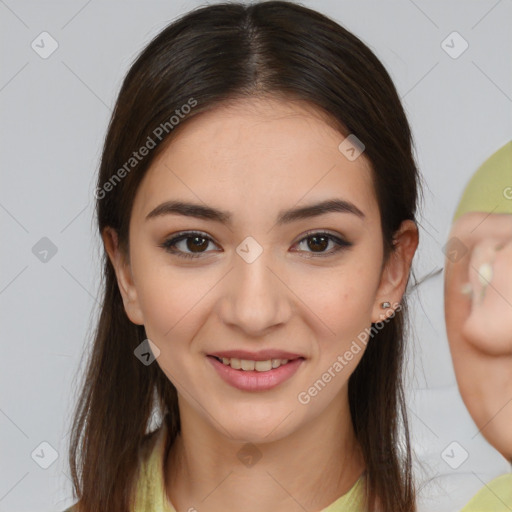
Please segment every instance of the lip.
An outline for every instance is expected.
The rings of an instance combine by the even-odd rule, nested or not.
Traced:
[[[272,359],[285,359],[292,360],[301,358],[305,359],[303,355],[284,351],[275,349],[266,349],[255,352],[251,352],[243,350],[231,350],[215,352],[207,355],[223,358],[234,358],[258,361],[264,361]]]
[[[264,391],[272,389],[291,378],[302,364],[305,359],[301,356],[290,360],[288,363],[277,368],[262,372],[254,370],[250,371],[236,370],[216,359],[217,355],[216,358],[213,354],[206,357],[222,379],[228,384],[240,390],[247,391]],[[224,353],[250,354],[242,351],[234,351],[232,352],[221,352]],[[284,352],[273,352],[279,354],[287,354]],[[266,359],[254,359],[257,360],[265,360],[273,358],[269,357]],[[238,356],[228,356],[232,358]],[[286,356],[281,359],[287,359]],[[281,357],[275,357],[276,359]]]

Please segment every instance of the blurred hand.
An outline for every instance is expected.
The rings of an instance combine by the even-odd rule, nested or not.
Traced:
[[[476,424],[488,441],[509,460],[512,460],[512,215],[471,212],[460,217],[452,227],[446,252],[445,283],[445,314],[447,333],[455,371],[461,395]]]

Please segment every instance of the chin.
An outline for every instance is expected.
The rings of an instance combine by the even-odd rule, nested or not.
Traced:
[[[253,407],[250,411],[245,412],[238,409],[236,413],[227,415],[224,420],[217,417],[218,421],[225,428],[220,430],[224,435],[229,436],[229,440],[239,441],[245,443],[259,444],[273,442],[285,437],[294,431],[294,427],[286,419],[292,418],[296,419],[294,415],[287,412],[278,414],[269,414],[268,407],[258,415],[258,410]],[[219,426],[217,423],[216,427],[218,430]]]

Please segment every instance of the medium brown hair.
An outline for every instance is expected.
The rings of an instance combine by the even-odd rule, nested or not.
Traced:
[[[393,236],[404,219],[415,219],[419,176],[412,153],[413,142],[409,124],[392,80],[376,56],[360,39],[326,16],[298,4],[284,1],[268,1],[254,4],[225,3],[196,8],[170,24],[151,41],[135,60],[124,79],[106,134],[97,183],[96,215],[100,235],[108,225],[118,233],[120,247],[129,256],[128,228],[135,194],[149,166],[190,118],[229,100],[265,95],[305,101],[329,117],[343,135],[355,134],[365,145],[364,155],[371,161],[373,184],[380,209],[385,261],[393,250]],[[158,410],[171,431],[167,450],[181,428],[176,389],[157,364],[143,365],[134,355],[134,350],[146,337],[144,326],[135,325],[127,317],[112,264],[104,250],[101,310],[72,425],[69,457],[74,493],[82,512],[124,512],[131,510],[140,446],[149,434],[150,418]],[[411,456],[402,378],[407,306],[404,296],[398,312],[370,340],[362,359],[349,380],[349,402],[353,425],[365,459],[369,492],[368,509],[395,512],[415,511]],[[150,137],[157,145],[133,167],[126,166],[135,151],[148,143]],[[171,130],[168,119],[192,99],[195,103]],[[165,136],[155,137],[156,128],[167,125]]]

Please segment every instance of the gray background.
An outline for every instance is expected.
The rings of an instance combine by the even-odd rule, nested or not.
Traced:
[[[100,244],[93,222],[95,174],[110,113],[123,78],[129,66],[142,47],[174,18],[202,2],[112,1],[0,1],[0,35],[2,42],[2,64],[0,69],[1,151],[0,223],[4,242],[1,246],[0,307],[2,334],[0,417],[0,511],[60,511],[72,503],[67,461],[68,433],[82,359],[97,312]],[[416,143],[418,163],[425,178],[425,202],[420,216],[421,242],[414,264],[419,278],[443,266],[445,244],[455,206],[469,177],[487,157],[512,138],[511,0],[445,1],[309,1],[302,2],[332,17],[367,43],[388,69],[398,89],[411,122]],[[437,274],[411,293],[414,333],[411,342],[409,398],[420,495],[420,511],[457,511],[484,483],[511,468],[479,434],[458,395],[444,329],[442,273]],[[453,470],[442,457],[443,450],[454,441],[470,455],[461,466]],[[470,47],[455,59],[447,54],[441,43],[456,30]],[[45,30],[59,45],[55,52],[44,60],[31,46]],[[47,237],[58,252],[49,252],[44,262],[33,248],[48,245]],[[454,39],[452,52],[460,52],[462,41]],[[40,465],[51,462],[52,449],[58,458],[45,470]],[[455,457],[463,453],[456,445]]]

